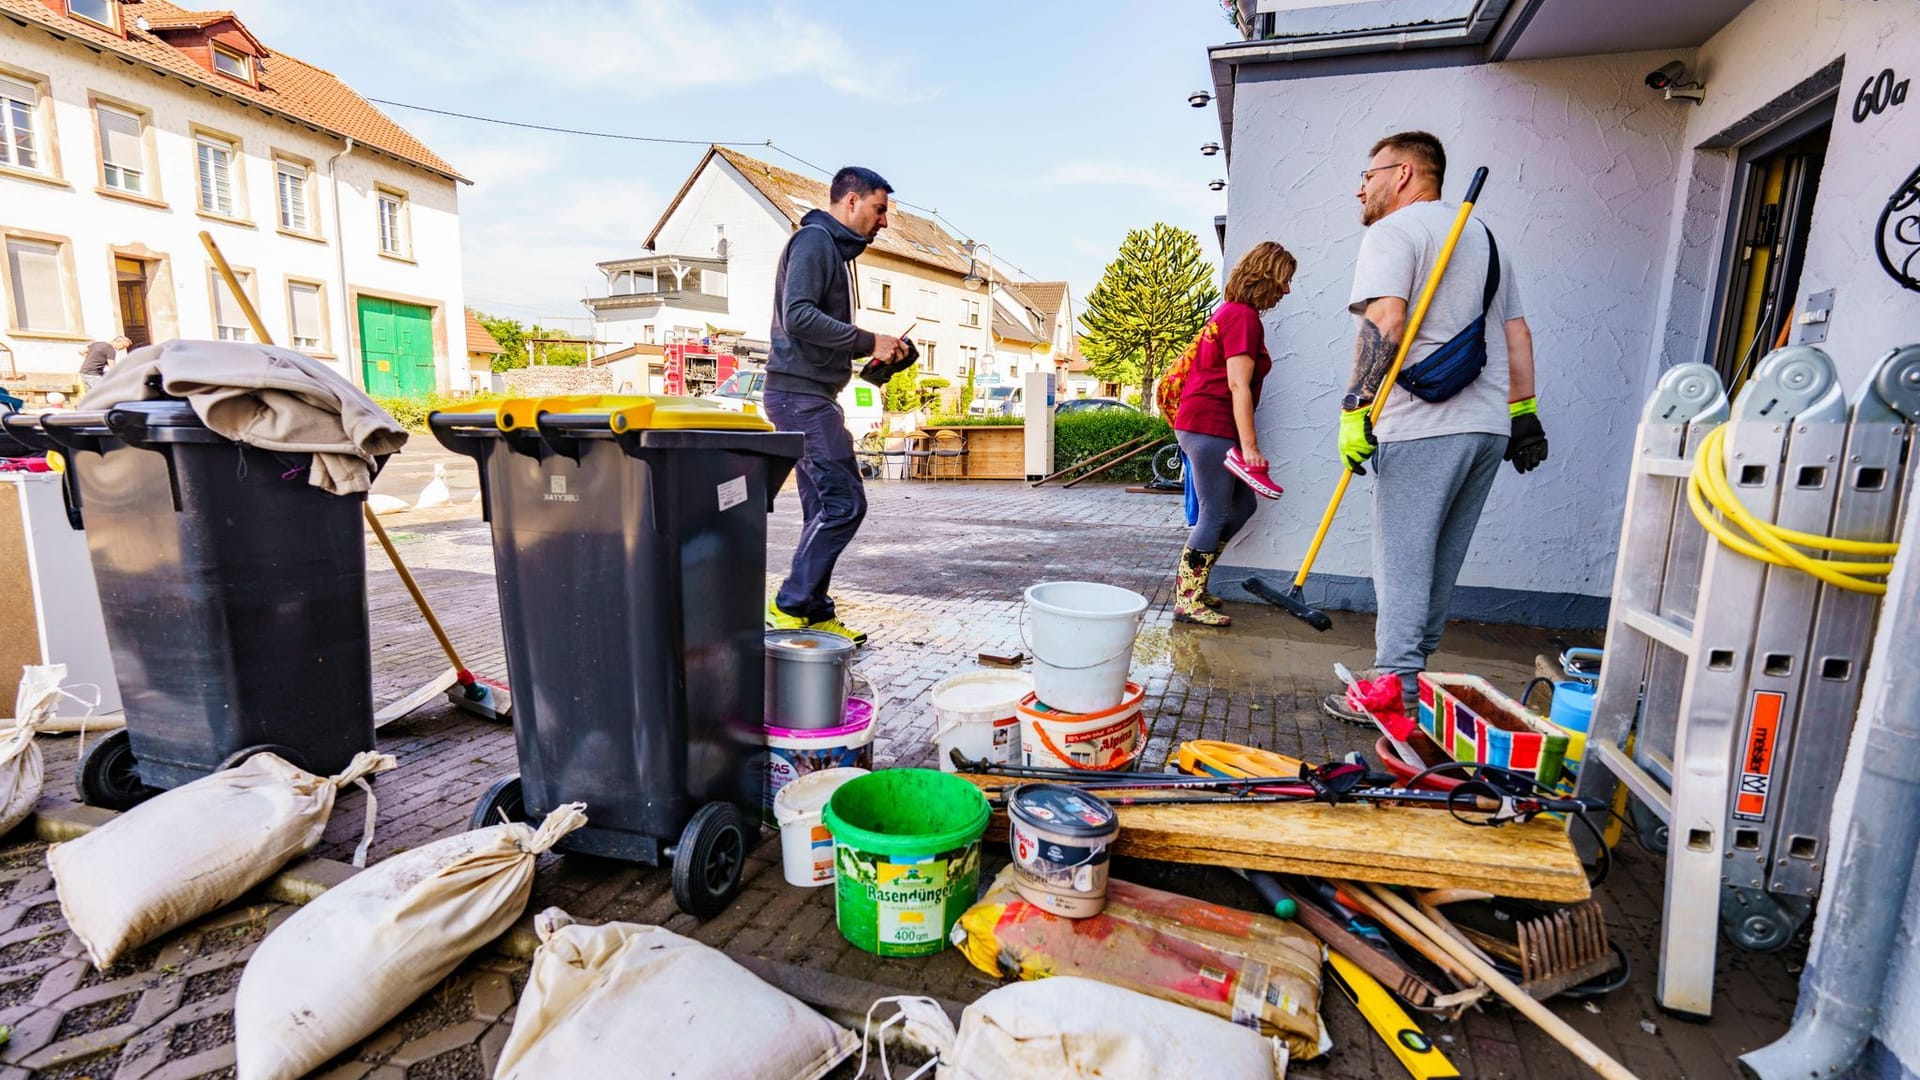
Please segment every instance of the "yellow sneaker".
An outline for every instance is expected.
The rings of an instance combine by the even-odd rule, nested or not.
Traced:
[[[801,616],[790,615],[778,607],[776,600],[769,600],[765,618],[765,627],[770,630],[791,630],[809,628],[808,620]]]
[[[855,646],[865,646],[869,637],[865,632],[849,627],[836,617],[829,619],[810,622],[805,624],[806,628],[845,637],[854,642]]]

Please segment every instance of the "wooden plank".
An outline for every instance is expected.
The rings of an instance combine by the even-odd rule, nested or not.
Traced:
[[[1563,824],[1546,819],[1491,828],[1463,824],[1440,810],[1349,803],[1332,806],[1316,802],[1218,807],[1198,805],[1117,807],[1121,830],[1113,849],[1116,854],[1162,861],[1263,870],[1430,888],[1476,888],[1503,896],[1567,903],[1590,898],[1586,875]],[[1011,781],[1006,777],[961,774],[981,787],[1003,787]],[[989,835],[1005,836],[1004,816],[996,813]]]

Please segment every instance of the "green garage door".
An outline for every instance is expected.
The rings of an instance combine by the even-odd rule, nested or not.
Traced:
[[[423,397],[435,392],[436,386],[431,310],[425,307],[370,297],[361,297],[358,303],[358,316],[365,388],[369,394],[381,396]]]

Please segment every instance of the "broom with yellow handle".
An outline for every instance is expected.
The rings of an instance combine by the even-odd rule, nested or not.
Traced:
[[[440,681],[430,685],[431,692],[417,692],[404,699],[415,707],[440,689],[445,688],[448,699],[459,708],[489,720],[502,721],[509,719],[511,706],[504,687],[479,680],[462,662],[449,638],[371,507],[363,505],[364,517],[452,666],[452,686]],[[237,277],[210,233],[203,230],[199,236],[221,278],[236,301],[254,333],[262,344],[274,344],[252,301],[241,287]],[[392,710],[386,710],[383,715],[392,718]]]
[[[1444,274],[1488,174],[1486,166],[1475,171],[1467,193],[1433,268],[1410,314],[1395,355],[1370,408],[1370,424],[1377,424],[1389,392],[1397,378]],[[1350,465],[1345,469],[1325,510],[1310,546],[1288,590],[1283,593],[1258,577],[1248,579],[1244,586],[1247,591],[1278,606],[1323,633],[1333,627],[1328,615],[1303,601],[1303,587],[1354,475]]]

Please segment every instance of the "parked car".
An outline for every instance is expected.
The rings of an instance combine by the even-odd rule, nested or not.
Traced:
[[[1003,416],[1024,417],[1023,386],[989,386],[977,389],[975,397],[968,407],[968,416]]]
[[[1071,413],[1112,411],[1137,413],[1141,411],[1137,407],[1117,399],[1100,397],[1070,398],[1059,402],[1055,409],[1056,415],[1062,415]]]
[[[732,375],[706,397],[733,411],[742,411],[742,404],[750,402],[758,406],[763,398],[765,375],[764,371],[754,370],[741,370]]]

